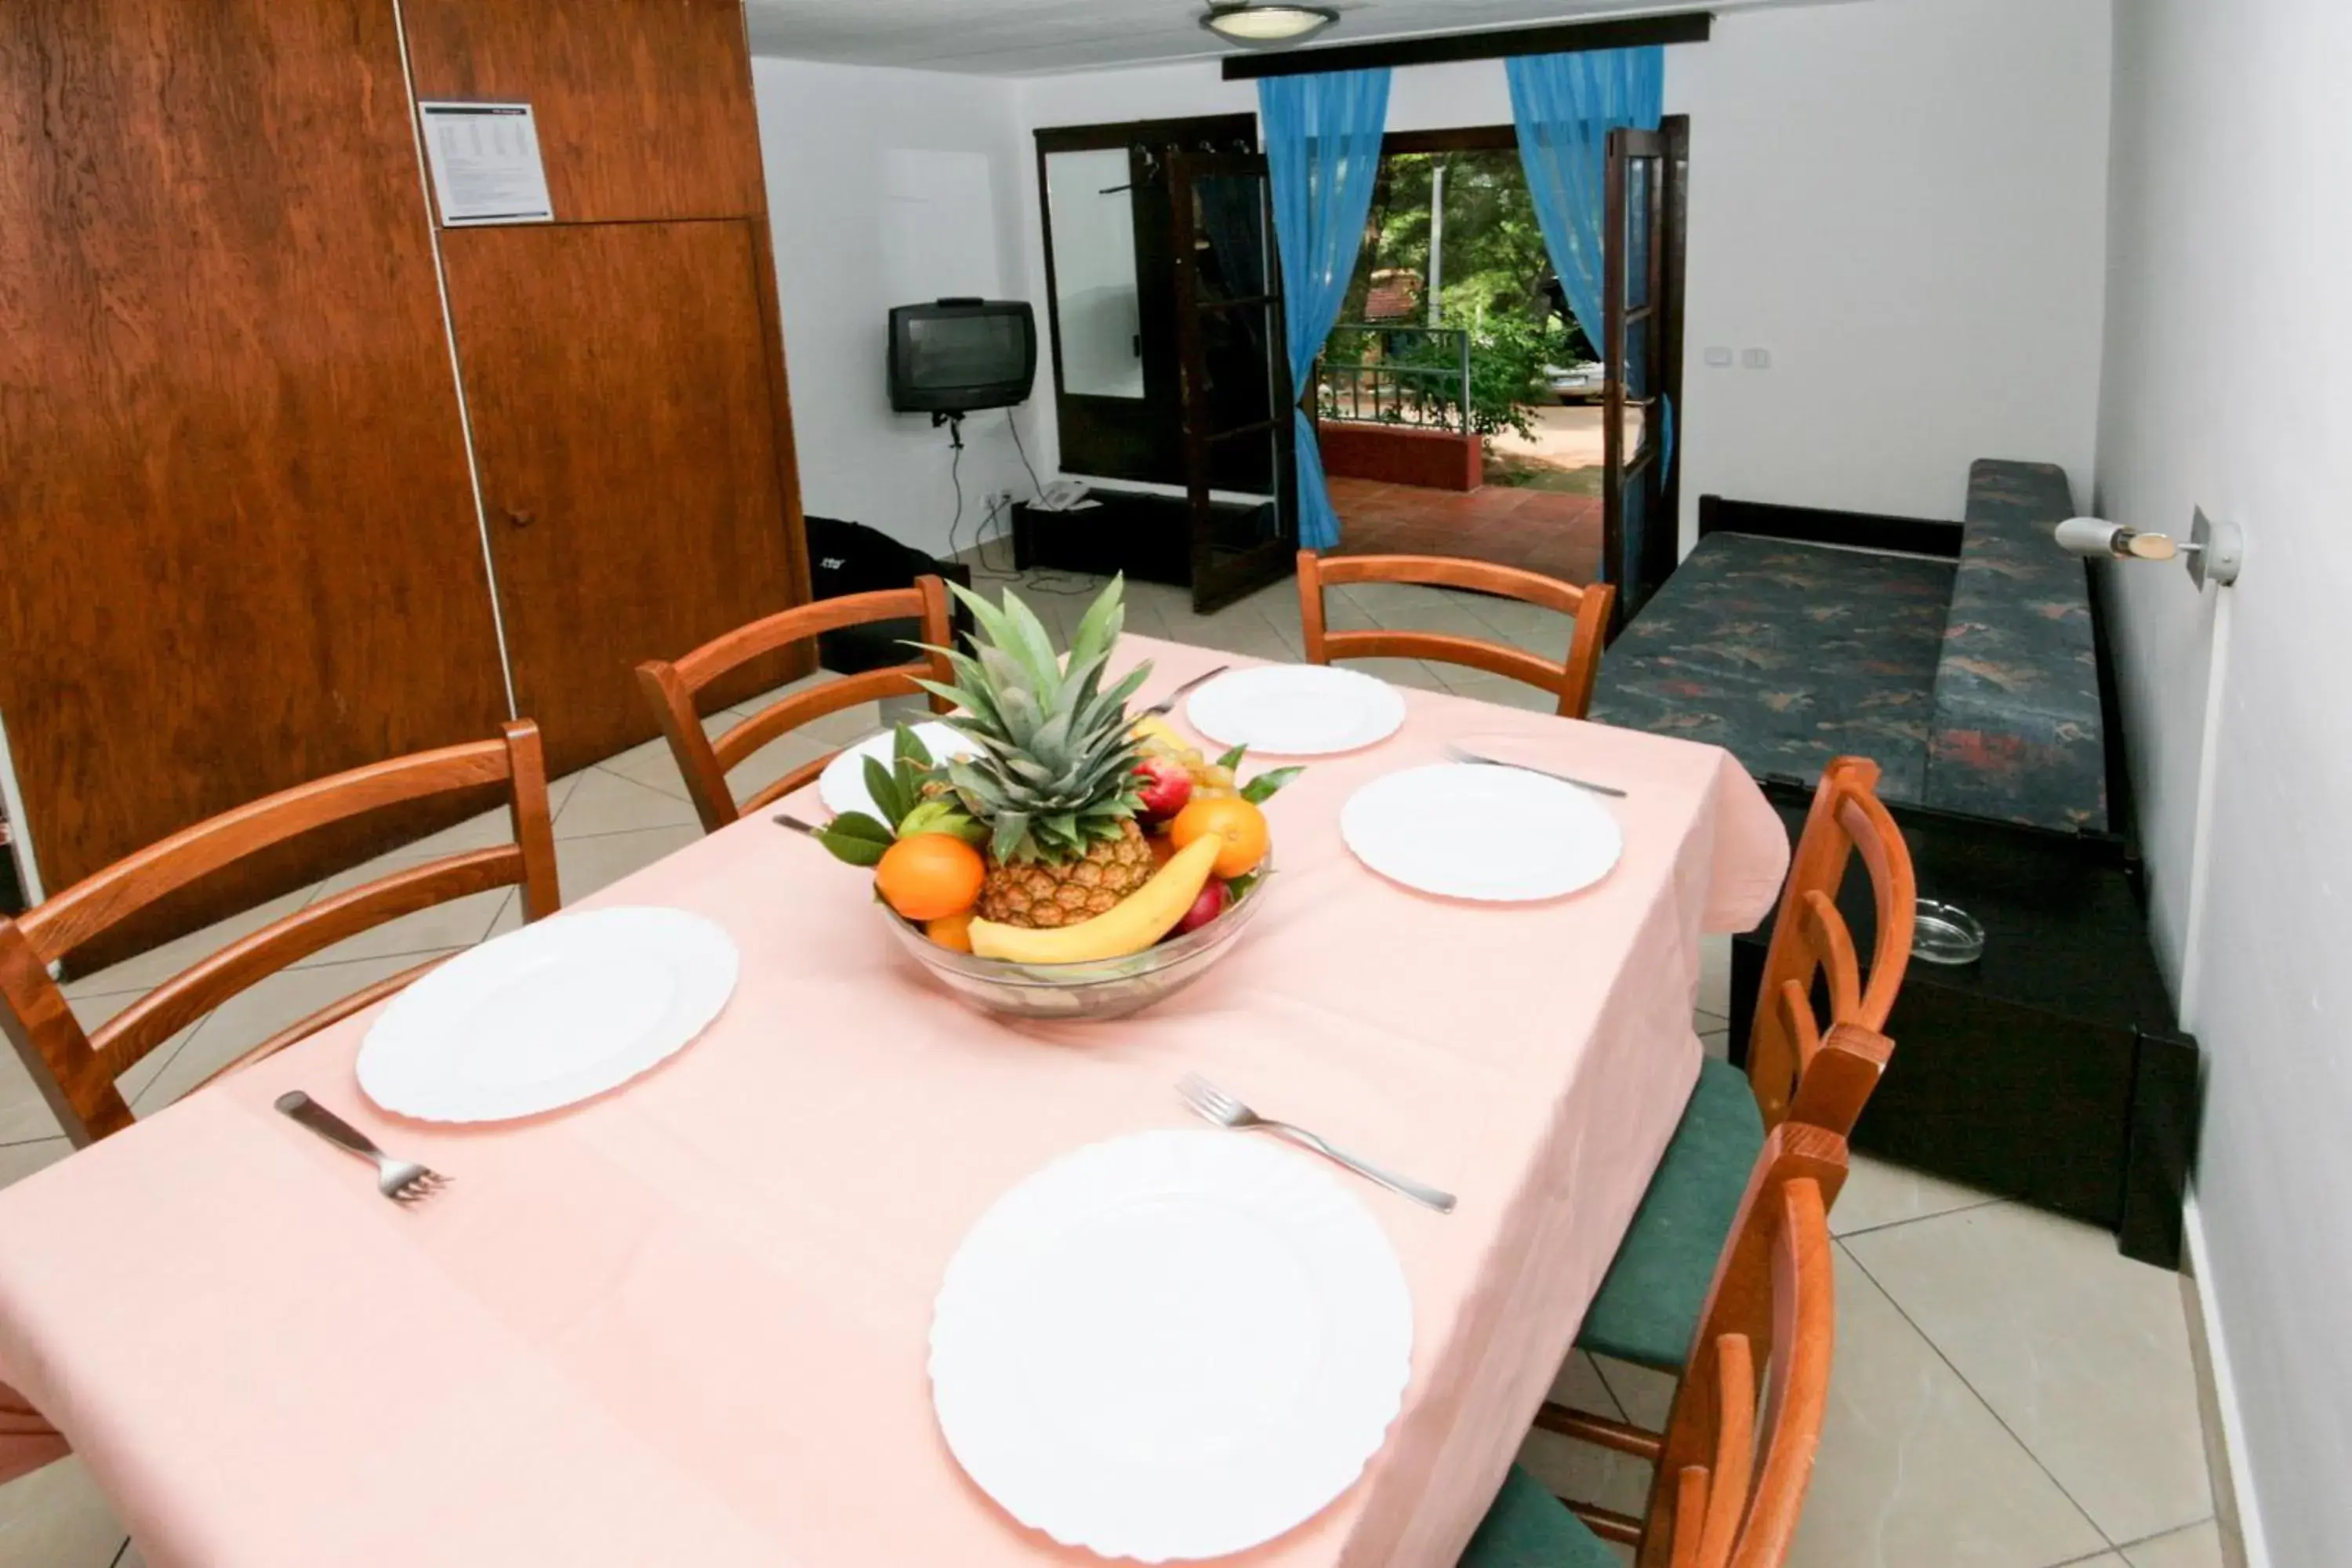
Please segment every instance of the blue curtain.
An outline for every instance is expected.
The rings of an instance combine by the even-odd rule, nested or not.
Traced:
[[[1524,170],[1548,250],[1575,318],[1593,344],[1602,352],[1607,138],[1615,128],[1658,129],[1663,110],[1663,47],[1650,47],[1510,58],[1506,66]]]
[[[1259,79],[1262,131],[1268,163],[1284,288],[1289,367],[1294,386],[1306,390],[1317,357],[1339,315],[1355,267],[1378,174],[1391,72],[1381,69]],[[1340,537],[1308,414],[1297,410],[1297,496],[1300,543],[1320,551],[1337,545]]]

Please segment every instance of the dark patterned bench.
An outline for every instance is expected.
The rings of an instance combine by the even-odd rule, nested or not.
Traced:
[[[2060,830],[2106,828],[2104,732],[2088,590],[2081,563],[2056,548],[2050,529],[2074,511],[2063,471],[2049,465],[1984,459],[1972,467],[1966,522],[1955,525],[1706,500],[1698,544],[1608,649],[1591,713],[1597,721],[1722,744],[1754,774],[1811,783],[1830,757],[1854,752],[1880,762],[1887,798]]]
[[[2116,1229],[2128,1255],[2172,1267],[2180,1256],[2180,1205],[2195,1156],[2200,1068],[2195,1043],[2179,1033],[2149,944],[2125,773],[2112,773],[2089,576],[2050,536],[2074,509],[2063,472],[2048,465],[1984,460],[1972,466],[1964,522],[1927,521],[1703,499],[1699,543],[1638,611],[1606,653],[1591,711],[1596,720],[1722,744],[1762,782],[1794,837],[1823,763],[1841,752],[1871,755],[1910,849],[1922,894],[1969,909],[1988,933],[1981,960],[1958,968],[1913,963],[1887,1026],[1896,1054],[1853,1135],[1855,1148]],[[1769,928],[1734,940],[1730,1024],[1735,1062],[1745,1053]],[[1865,951],[1874,920],[1867,879],[1853,873],[1840,904]]]

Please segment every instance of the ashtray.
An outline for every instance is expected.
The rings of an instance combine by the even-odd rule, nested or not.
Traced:
[[[1985,931],[1977,920],[1958,906],[1923,898],[1916,900],[1912,955],[1927,963],[1953,966],[1965,965],[1980,960],[1985,945]]]

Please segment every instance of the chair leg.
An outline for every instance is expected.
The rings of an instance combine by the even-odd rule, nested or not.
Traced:
[[[1568,1500],[1561,1500],[1570,1512],[1601,1540],[1638,1547],[1642,1544],[1645,1533],[1643,1521],[1632,1516]]]
[[[1663,1435],[1633,1425],[1547,1401],[1535,1415],[1534,1425],[1540,1429],[1627,1454],[1654,1464],[1663,1452]]]

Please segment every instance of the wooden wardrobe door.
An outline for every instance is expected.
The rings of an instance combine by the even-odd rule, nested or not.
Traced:
[[[188,824],[294,784],[413,749],[494,735],[507,708],[394,16],[382,0],[8,0],[0,5],[0,700],[43,883],[52,891]],[[212,899],[217,914],[256,889]]]
[[[528,100],[533,104],[554,211],[561,223],[745,216],[764,211],[764,192],[742,0],[404,0],[404,14],[417,94],[423,99]]]
[[[725,630],[791,605],[793,593],[753,220],[467,228],[445,232],[443,243],[510,663],[520,711],[541,724],[552,773],[560,773],[654,736],[657,729],[631,673],[641,659],[677,657]]]

